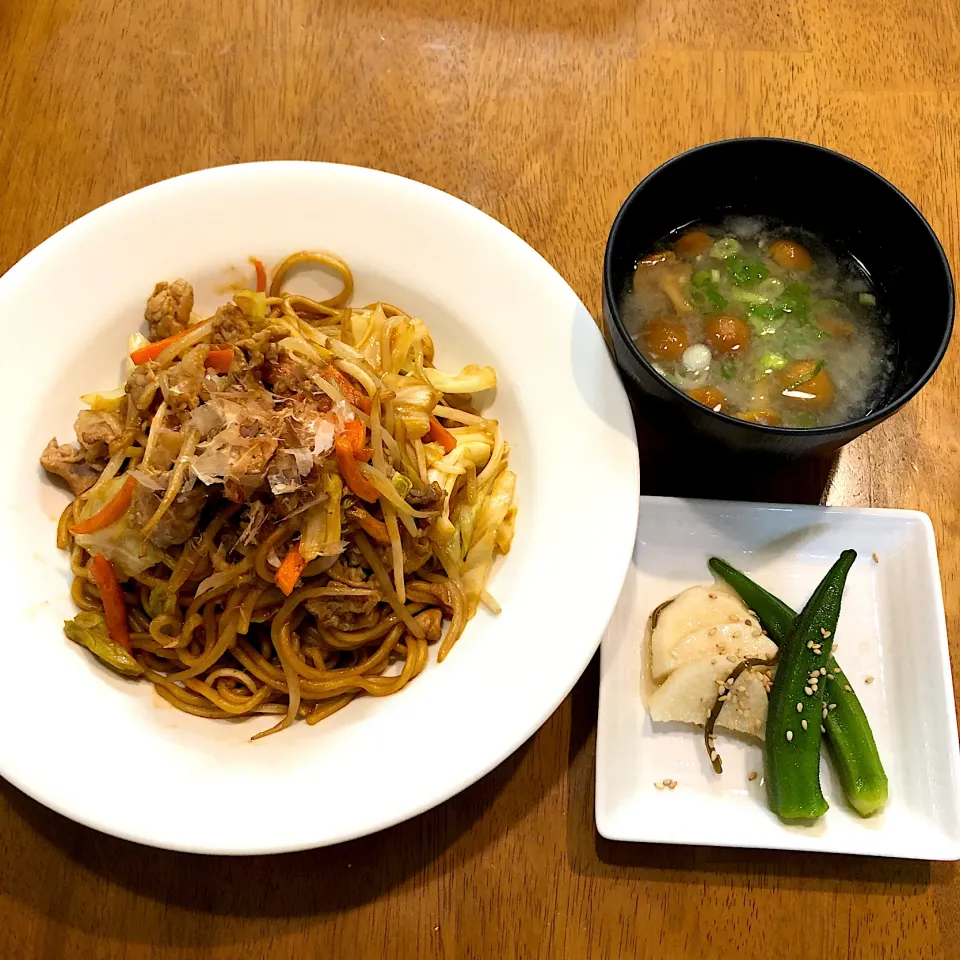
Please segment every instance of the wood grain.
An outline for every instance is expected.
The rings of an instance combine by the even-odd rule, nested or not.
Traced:
[[[0,271],[70,220],[110,199],[155,180],[211,165],[269,158],[323,159],[378,167],[424,181],[464,198],[503,221],[548,257],[598,316],[602,251],[608,227],[622,199],[643,175],[676,152],[714,138],[755,134],[787,135],[826,144],[872,165],[918,202],[957,261],[960,155],[960,1],[734,0],[551,0],[325,0],[138,0],[4,0],[0,5]],[[200,957],[575,958],[947,958],[960,956],[960,877],[952,865],[606,843],[593,829],[593,796],[597,671],[595,662],[560,709],[528,744],[481,782],[433,812],[374,837],[311,853],[234,861],[154,852],[93,833],[41,808],[6,784],[0,790],[0,953],[3,957],[181,960]],[[832,473],[821,463],[770,476],[748,495],[923,509],[931,515],[939,539],[950,635],[960,638],[960,511],[960,362],[955,346],[931,385],[899,415],[846,449]],[[651,441],[645,445],[644,484],[648,492],[717,492],[682,477]],[[309,815],[298,801],[275,815]]]

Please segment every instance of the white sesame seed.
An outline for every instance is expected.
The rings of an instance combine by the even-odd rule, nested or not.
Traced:
[[[852,687],[848,684],[844,684],[844,689],[849,692],[852,692]]]
[[[803,709],[803,703],[798,701],[796,705],[796,709],[798,713],[801,713]]]
[[[739,616],[731,612],[728,616],[729,621],[735,623],[740,622]]]
[[[713,636],[717,634],[718,630],[717,627],[711,627],[708,633],[709,636]]]
[[[758,775],[756,771],[751,771],[748,775],[748,780],[752,781],[756,780]]]
[[[838,707],[836,703],[830,703],[828,706],[829,710],[834,710]]]
[[[824,707],[822,713],[822,718],[825,719],[827,718],[829,712],[826,707]]]
[[[807,642],[807,648],[811,650],[814,646],[814,642],[811,640]]]
[[[787,730],[785,735],[787,741],[792,741],[793,737],[793,733],[792,730]]]
[[[656,782],[655,781],[654,786],[657,790],[663,790],[665,786],[663,782]]]
[[[805,686],[804,691],[807,696],[811,696],[813,695],[813,691],[811,687],[809,686]]]
[[[801,725],[804,731],[808,729],[808,724],[806,719],[802,719],[801,721]]]
[[[826,730],[824,726],[822,724],[820,727],[821,734],[826,733]]]
[[[665,785],[671,790],[674,790],[678,784],[676,780],[665,781]]]
[[[835,679],[834,674],[830,673],[827,673],[827,679],[831,680]]]
[[[729,688],[732,688],[735,682],[736,681],[732,678],[727,678],[725,681],[725,686]]]
[[[826,675],[827,672],[825,667],[821,667],[819,672],[820,672],[821,677],[822,676]]]
[[[714,593],[709,593],[708,596],[711,599],[717,599],[717,595]]]
[[[865,683],[869,684],[873,682],[875,678],[871,675],[872,676],[867,676],[865,679]]]
[[[715,750],[710,752],[710,757],[711,761],[716,761],[718,754]]]
[[[746,626],[752,626],[753,624],[752,620],[748,618],[744,620],[744,622]]]
[[[872,554],[872,558],[875,563],[879,563],[879,558],[876,552],[875,552],[873,553]]]

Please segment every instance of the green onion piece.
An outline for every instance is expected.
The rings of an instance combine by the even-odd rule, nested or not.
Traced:
[[[788,362],[787,358],[781,354],[770,352],[766,352],[759,358],[759,366],[764,369],[766,373],[768,373],[780,370],[787,366]]]
[[[691,281],[693,289],[693,298],[696,304],[702,311],[721,310],[727,306],[728,302],[719,291],[710,271],[703,270],[694,274]]]
[[[769,269],[763,264],[758,261],[749,260],[739,254],[734,254],[726,258],[724,265],[733,282],[739,286],[750,286],[759,283],[769,277]]]
[[[825,365],[825,361],[820,359],[812,371],[800,377],[792,383],[785,389],[788,391],[793,390],[809,381],[819,374]]]
[[[412,482],[405,476],[399,472],[394,474],[391,480],[392,484],[397,491],[401,498],[405,498],[412,488]]]
[[[725,260],[729,257],[739,253],[742,249],[741,244],[734,238],[730,237],[726,237],[715,241],[709,252],[710,256],[718,259]]]

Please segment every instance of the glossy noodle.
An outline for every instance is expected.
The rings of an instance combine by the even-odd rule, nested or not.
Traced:
[[[455,374],[434,367],[434,345],[425,323],[388,303],[348,306],[355,287],[349,265],[333,253],[301,251],[284,258],[270,273],[254,259],[258,289],[240,290],[210,318],[195,314],[193,290],[185,280],[157,284],[145,307],[149,337],[131,336],[126,383],[116,391],[87,394],[75,425],[77,444],[49,443],[40,460],[46,470],[66,481],[74,496],[57,525],[57,544],[69,552],[77,616],[65,624],[65,633],[117,673],[151,683],[166,703],[198,717],[220,719],[275,713],[277,723],[258,737],[282,730],[300,719],[316,724],[362,695],[380,697],[396,694],[425,669],[433,643],[442,662],[481,603],[500,610],[485,586],[496,557],[510,550],[516,513],[515,477],[508,467],[509,447],[497,423],[472,406],[472,394],[496,387],[494,369],[472,365]],[[341,291],[320,301],[286,291],[291,270],[318,267],[339,276]]]

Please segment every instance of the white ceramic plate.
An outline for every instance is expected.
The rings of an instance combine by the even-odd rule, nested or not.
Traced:
[[[597,756],[596,819],[599,832],[609,839],[686,844],[790,849],[943,860],[960,858],[960,754],[941,590],[932,527],[926,514],[908,511],[764,505],[643,497],[634,558],[618,607],[603,638]],[[712,581],[706,562],[713,555],[727,559],[798,611],[842,549],[855,548],[859,555],[848,579],[837,631],[837,657],[867,712],[889,780],[889,802],[884,812],[865,821],[846,804],[827,762],[821,766],[823,788],[831,810],[812,826],[785,825],[766,808],[761,745],[727,735],[717,737],[725,772],[714,775],[696,727],[651,722],[641,696],[641,675],[647,668],[640,648],[645,624],[655,606],[690,585]],[[676,789],[656,790],[654,783],[676,779]]]
[[[374,171],[337,165],[283,162],[234,166],[200,172],[148,187],[96,210],[49,239],[0,279],[0,313],[21,344],[0,360],[5,469],[0,477],[0,602],[5,618],[0,650],[6,681],[0,705],[0,773],[42,803],[95,828],[147,844],[199,852],[258,853],[317,847],[372,832],[419,813],[462,790],[508,756],[548,718],[586,667],[615,604],[631,552],[638,501],[638,465],[631,412],[601,337],[589,314],[566,283],[538,254],[503,226],[461,201],[416,182]],[[459,369],[466,362],[494,364],[501,383],[492,407],[511,445],[520,505],[514,549],[495,571],[490,588],[504,606],[500,618],[480,612],[443,665],[435,664],[396,697],[360,700],[314,728],[304,724],[254,744],[248,738],[272,718],[239,723],[199,720],[168,707],[144,684],[132,684],[112,675],[62,635],[62,621],[72,616],[67,556],[55,548],[55,520],[68,499],[38,468],[39,453],[52,435],[70,441],[80,393],[118,383],[128,332],[142,326],[143,305],[156,280],[183,276],[195,284],[200,310],[224,301],[223,283],[250,276],[249,254],[271,262],[302,248],[330,248],[348,259],[358,280],[354,303],[389,300],[426,319],[436,342],[438,367]]]

